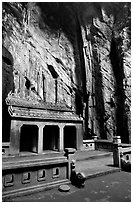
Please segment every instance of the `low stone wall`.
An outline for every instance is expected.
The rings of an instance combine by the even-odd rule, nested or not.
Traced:
[[[95,150],[95,143],[93,139],[89,140],[83,140],[83,150]]]
[[[5,199],[13,196],[14,197],[24,194],[34,193],[34,191],[39,191],[47,188],[51,188],[53,186],[59,185],[63,183],[68,183],[69,181],[68,169],[69,167],[68,159],[64,156],[62,156],[45,159],[45,155],[42,155],[42,158],[38,158],[38,159],[34,156],[31,157],[33,158],[19,158],[18,160],[15,158],[11,158],[10,161],[6,160],[3,162],[2,171],[2,186],[3,196],[2,194],[3,199]]]
[[[95,150],[102,150],[113,151],[113,141],[103,140],[97,139],[99,140],[95,140]]]
[[[126,170],[131,171],[131,145],[129,144],[125,144],[121,143],[121,141],[120,136],[115,136],[113,142],[113,156],[114,166],[121,168],[122,170]]]

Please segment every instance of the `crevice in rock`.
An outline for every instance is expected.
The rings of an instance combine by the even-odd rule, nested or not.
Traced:
[[[82,80],[78,82],[80,82],[79,87],[81,87],[82,95],[81,93],[80,97],[83,98],[83,102],[87,103],[88,100],[87,99],[86,81],[85,63],[84,59],[83,48],[83,42],[81,30],[81,26],[78,18],[78,16],[75,12],[76,31],[77,35],[77,47],[79,55],[79,60],[77,61],[75,57],[76,69],[76,75],[78,80],[79,76],[79,72],[81,72],[81,75],[79,80]],[[74,56],[76,57],[76,52]],[[88,118],[85,119],[88,121]],[[84,107],[80,108],[83,109],[83,108]],[[87,112],[86,115],[87,117]]]
[[[11,60],[9,58],[2,56],[3,61],[8,65],[12,65]]]
[[[115,91],[116,109],[116,116],[115,114],[116,120],[116,135],[120,135],[122,140],[122,142],[127,143],[129,142],[128,122],[125,110],[125,94],[123,84],[123,79],[125,78],[123,66],[123,56],[121,55],[121,51],[122,50],[118,49],[118,44],[116,40],[117,39],[112,38],[111,47],[110,57],[112,66],[115,79],[116,82],[115,87]]]
[[[104,99],[103,92],[102,87],[103,89],[103,83],[102,74],[100,68],[98,59],[96,51],[94,52],[93,50],[93,55],[95,59],[94,63],[95,63],[94,67],[95,67],[94,73],[95,79],[95,85],[94,83],[95,91],[95,97],[96,107],[95,105],[96,117],[99,125],[99,129],[100,137],[103,139],[107,139],[107,135],[105,125],[105,114]]]

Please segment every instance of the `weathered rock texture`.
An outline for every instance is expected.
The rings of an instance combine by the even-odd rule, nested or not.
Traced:
[[[130,58],[131,54],[130,47],[130,3],[52,3],[3,3],[3,45],[5,52],[3,52],[3,106],[5,108],[4,101],[7,95],[10,91],[14,92],[18,97],[36,101],[44,101],[52,103],[61,103],[65,104],[74,110],[79,116],[84,118],[84,138],[89,138],[92,134],[96,134],[100,137],[110,139],[116,134],[122,136],[122,142],[129,142],[130,134],[130,107],[131,101],[130,97],[131,79],[131,69]],[[3,108],[3,111],[7,109]]]

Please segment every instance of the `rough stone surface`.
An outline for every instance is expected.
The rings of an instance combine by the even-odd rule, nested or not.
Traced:
[[[3,17],[3,46],[8,52],[7,56],[8,60],[3,57],[3,104],[7,94],[11,91],[15,93],[17,97],[24,98],[27,100],[42,101],[53,103],[59,102],[64,104],[73,109],[78,115],[84,119],[84,139],[96,134],[100,138],[112,139],[112,135],[121,135],[123,142],[130,142],[131,129],[130,118],[131,95],[130,91],[131,87],[131,47],[130,3],[113,2],[111,3],[67,3],[61,2],[53,3],[27,3],[5,2],[2,9]],[[8,65],[11,60],[13,65]]]

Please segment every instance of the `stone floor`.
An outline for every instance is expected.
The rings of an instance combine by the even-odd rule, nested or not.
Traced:
[[[96,159],[84,160],[77,162],[76,163],[76,171],[79,172],[83,172],[87,178],[89,178],[104,174],[112,173],[115,172],[120,171],[120,169],[116,167],[113,166],[113,157],[111,156],[106,157],[108,156]]]
[[[46,191],[39,192],[34,194],[16,198],[4,200],[7,202],[7,201],[14,202],[62,202],[131,202],[131,174],[132,173],[120,171],[122,172],[117,172],[99,177],[94,177],[96,178],[86,180],[85,185],[86,186],[82,188],[78,188],[70,184],[70,191],[68,192],[61,192],[56,188]]]
[[[122,172],[121,173],[119,168],[113,166],[113,157],[112,152],[96,151],[82,151],[80,152],[76,152],[75,156],[76,162],[76,171],[79,172],[83,172],[87,178],[85,188],[81,189],[80,189],[82,193],[86,195],[86,200],[84,198],[84,196],[79,197],[79,193],[79,189],[74,186],[73,187],[70,183],[70,192],[66,193],[65,194],[58,191],[58,188],[55,188],[48,191],[45,190],[41,192],[36,193],[33,195],[29,195],[16,198],[8,199],[5,200],[7,201],[28,201],[51,201],[51,202],[55,200],[64,201],[64,199],[68,199],[73,201],[77,201],[78,196],[80,201],[88,201],[87,200],[87,199],[91,201],[93,200],[93,196],[97,196],[94,200],[95,202],[95,199],[103,199],[108,200],[116,198],[116,200],[129,200],[130,186],[130,173]],[[119,195],[119,196],[116,195],[117,191],[115,193],[111,186],[117,187],[124,190],[125,194],[125,198],[124,196],[123,198],[124,194]],[[109,186],[111,182],[113,182],[110,187],[110,189],[112,193],[105,197],[105,195],[108,191],[107,192],[108,188],[107,186]],[[40,155],[39,158],[40,160],[50,155],[45,154],[47,155]],[[24,160],[23,159],[28,161],[29,157],[23,157],[20,159]],[[36,159],[36,156],[31,156],[30,160],[31,159]],[[54,153],[55,158],[58,155],[59,157],[59,154],[55,154]],[[19,159],[17,158],[12,159],[17,161]],[[103,198],[99,197],[103,194]],[[125,188],[125,183],[127,186],[127,188]],[[103,190],[100,190],[102,186]],[[106,186],[104,185],[106,182]],[[121,190],[119,191],[122,193]],[[94,180],[94,185],[93,183]]]

